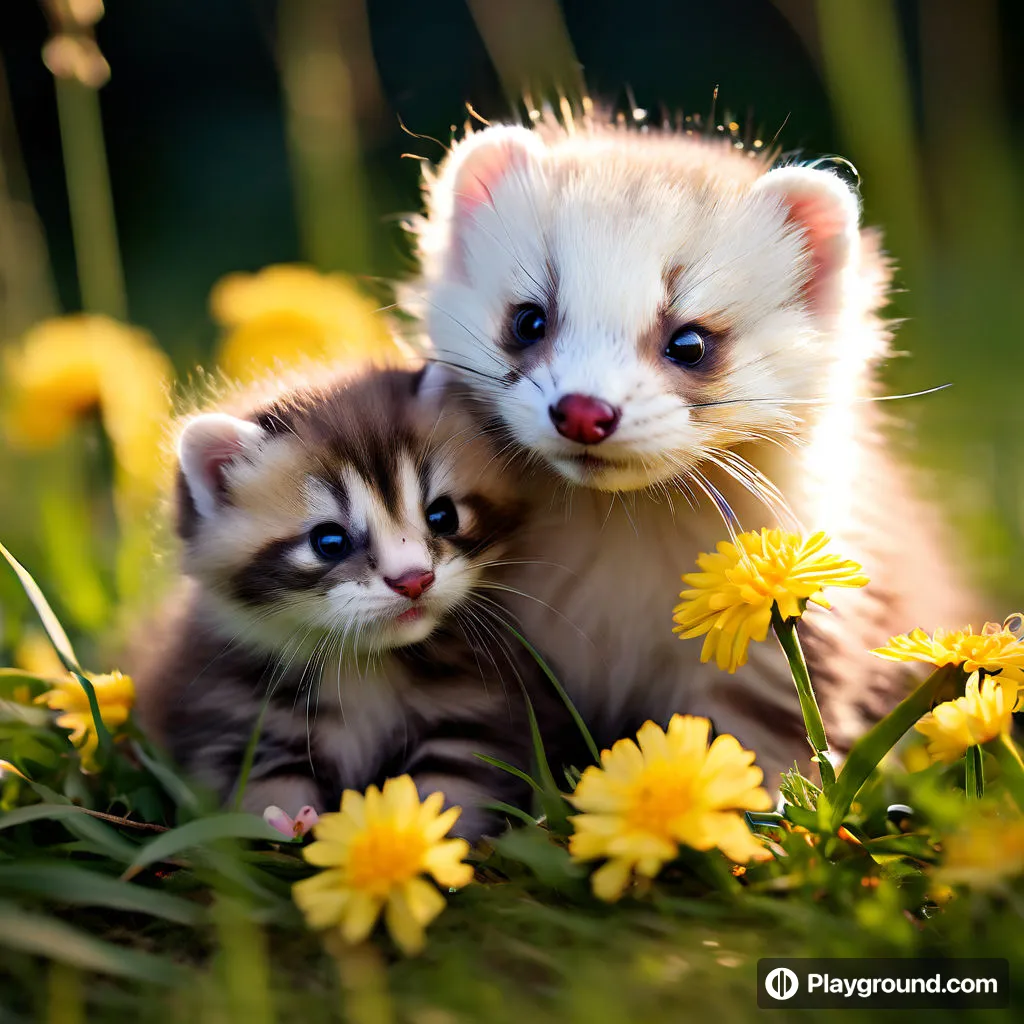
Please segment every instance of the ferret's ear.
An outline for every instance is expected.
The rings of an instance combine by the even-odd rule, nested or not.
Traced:
[[[215,514],[225,495],[225,472],[231,463],[246,453],[255,451],[265,434],[258,425],[226,414],[210,413],[196,416],[185,425],[178,442],[178,457],[180,469],[180,481],[184,486],[193,507],[200,517],[209,518]],[[181,509],[179,529],[185,535],[186,509]]]
[[[785,167],[770,171],[756,182],[755,191],[775,196],[785,209],[788,221],[800,230],[812,262],[810,276],[805,286],[805,294],[812,309],[821,316],[835,313],[842,305],[843,271],[859,258],[859,202],[855,193],[837,176],[828,171],[804,167]]]
[[[526,174],[544,152],[544,144],[532,130],[518,126],[494,126],[470,135],[454,149],[445,172],[450,188],[452,205],[451,214],[452,248],[457,270],[462,268],[465,232],[483,207],[492,208],[495,194],[502,182],[513,176]]]

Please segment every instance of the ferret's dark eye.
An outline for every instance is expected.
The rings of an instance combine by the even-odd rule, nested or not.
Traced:
[[[698,328],[689,326],[678,329],[671,337],[664,351],[665,357],[678,365],[686,367],[693,367],[699,364],[705,356],[707,347],[704,335]]]
[[[440,497],[428,506],[425,513],[428,526],[432,533],[438,536],[445,536],[455,534],[459,527],[458,513],[451,499],[447,497]]]
[[[343,560],[352,552],[352,543],[347,533],[339,524],[329,522],[316,525],[310,532],[309,537],[312,549],[316,555],[326,561],[334,562]]]
[[[517,342],[524,346],[532,345],[545,338],[547,323],[547,315],[541,307],[533,304],[529,304],[518,307],[515,311],[512,318],[512,331]]]

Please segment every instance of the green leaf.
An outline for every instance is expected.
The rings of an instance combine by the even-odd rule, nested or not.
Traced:
[[[14,571],[40,619],[43,626],[60,659],[68,670],[81,673],[81,669],[71,644],[59,620],[31,575],[14,557],[1,542],[0,553],[7,561]]]
[[[124,874],[123,878],[130,878],[152,863],[171,858],[186,850],[206,845],[225,838],[260,840],[278,843],[291,842],[256,815],[239,812],[231,812],[197,819],[157,836],[142,846]]]
[[[542,792],[541,786],[527,773],[503,760],[475,752],[474,756],[490,765],[515,776],[525,782],[537,792]]]
[[[916,722],[931,709],[938,694],[961,674],[958,666],[945,666],[935,671],[891,712],[872,727],[852,748],[829,798],[831,809],[829,824],[833,832],[840,826],[858,792],[884,757]]]
[[[493,845],[502,856],[523,864],[545,885],[557,888],[577,881],[588,874],[585,867],[573,861],[569,853],[564,847],[553,842],[550,833],[536,825],[525,828],[515,829],[493,840]]]
[[[59,903],[87,906],[98,906],[147,914],[186,925],[197,925],[205,918],[202,908],[181,898],[126,882],[101,873],[61,862],[34,861],[30,863],[0,864],[0,888],[18,894],[29,894],[49,899]]]
[[[818,831],[819,825],[818,815],[816,811],[811,810],[788,803],[783,806],[783,813],[786,819],[799,826],[814,831]]]
[[[60,820],[71,833],[86,840],[105,854],[122,863],[130,863],[139,848],[103,822],[90,816],[85,809],[71,803],[51,803],[47,804],[36,804],[16,809],[0,817],[0,830],[40,820]]]
[[[0,943],[8,947],[68,964],[87,970],[171,986],[180,985],[185,981],[184,971],[164,958],[100,940],[64,922],[48,916],[27,912],[12,903],[1,902],[0,917],[5,924],[0,930]]]

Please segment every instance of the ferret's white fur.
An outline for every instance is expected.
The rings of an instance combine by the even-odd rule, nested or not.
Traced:
[[[863,561],[876,586],[832,595],[837,613],[811,615],[831,646],[837,683],[822,683],[833,736],[841,748],[864,726],[862,708],[884,669],[865,652],[899,629],[958,623],[963,606],[935,554],[933,531],[879,442],[876,408],[861,401],[871,393],[871,371],[886,350],[886,332],[873,315],[884,299],[885,271],[871,240],[860,237],[858,197],[834,174],[799,166],[774,170],[719,141],[609,130],[544,130],[497,126],[470,134],[426,180],[427,215],[414,224],[423,271],[407,302],[423,316],[436,358],[458,371],[485,412],[497,412],[529,466],[521,485],[533,501],[532,526],[512,556],[562,565],[511,567],[504,582],[531,595],[514,604],[526,632],[549,657],[588,719],[610,727],[638,713],[663,720],[674,710],[704,714],[754,748],[770,772],[808,754],[805,740],[776,726],[799,713],[788,669],[776,644],[754,644],[748,665],[732,678],[698,661],[699,641],[679,642],[669,619],[683,572],[727,534],[723,522],[691,476],[742,455],[777,486],[805,527],[829,531],[836,551]],[[661,317],[677,324],[718,322],[728,335],[728,375],[701,410],[701,377],[642,355],[637,342]],[[590,452],[610,462],[599,470],[578,465],[582,447],[558,435],[547,412],[560,396],[575,392],[595,396],[623,409],[617,432]],[[499,344],[509,308],[521,302],[557,307],[551,353],[522,377],[506,376],[516,361]],[[745,529],[787,523],[778,503],[742,495],[729,498]],[[690,507],[677,482],[687,479],[700,507]]]

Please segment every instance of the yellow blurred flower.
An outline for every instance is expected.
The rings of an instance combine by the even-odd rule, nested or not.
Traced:
[[[985,816],[969,821],[957,832],[948,837],[943,844],[944,858],[942,866],[936,874],[936,881],[947,884],[964,884],[979,890],[991,890],[999,888],[1005,880],[1024,874],[1024,818],[1007,820],[992,816]]]
[[[64,712],[55,719],[57,726],[71,730],[70,740],[79,750],[84,768],[89,771],[96,767],[94,756],[98,745],[98,739],[87,695],[79,680],[70,675],[57,683],[55,687],[36,699],[36,703],[45,703],[50,709]],[[131,678],[116,671],[108,674],[86,676],[93,685],[102,721],[111,732],[126,722],[135,698],[134,684]]]
[[[434,792],[421,803],[413,780],[406,775],[385,781],[382,791],[371,785],[364,795],[352,790],[344,791],[340,812],[322,814],[312,830],[316,841],[303,850],[306,861],[325,870],[294,885],[292,895],[311,927],[319,929],[338,926],[345,941],[356,944],[368,936],[383,910],[388,931],[406,954],[420,952],[425,942],[424,928],[445,908],[445,900],[436,887],[422,876],[431,875],[443,887],[461,887],[472,881],[473,867],[462,862],[470,847],[463,839],[444,839],[461,813],[457,806],[442,812],[443,794]]]
[[[1013,712],[1017,699],[1017,688],[1014,684],[1005,685],[999,677],[988,676],[979,684],[979,672],[974,672],[967,681],[964,696],[938,705],[918,722],[915,728],[928,739],[927,750],[933,759],[951,764],[963,757],[969,746],[983,744],[1002,735],[1010,733],[1013,723]]]
[[[82,416],[97,408],[110,441],[119,468],[131,483],[160,484],[164,467],[163,435],[171,409],[170,389],[172,374],[170,362],[148,333],[101,315],[79,314],[42,321],[26,333],[20,346],[10,352],[6,360],[6,389],[5,431],[11,443],[30,450],[53,446],[69,433]]]
[[[801,617],[805,600],[829,609],[830,605],[821,592],[825,586],[862,587],[869,581],[859,564],[822,551],[830,539],[821,531],[806,539],[778,529],[739,533],[735,544],[723,541],[717,545],[717,554],[700,554],[697,563],[702,572],[683,575],[683,582],[691,588],[680,594],[681,603],[674,610],[675,631],[683,639],[706,635],[700,658],[703,663],[714,657],[719,668],[732,674],[746,662],[749,641],[764,641],[770,626],[773,605],[777,604],[783,619]]]
[[[218,281],[210,295],[211,314],[226,332],[218,363],[229,376],[245,380],[275,367],[293,366],[308,360],[378,359],[383,362],[405,357],[404,351],[388,330],[385,320],[377,313],[375,304],[360,292],[350,279],[340,274],[324,274],[304,265],[271,265],[254,274],[232,273]]]
[[[958,665],[968,674],[982,669],[991,674],[998,673],[1001,681],[1024,685],[1024,644],[1009,626],[1018,616],[1010,616],[1002,626],[992,623],[986,623],[981,633],[974,633],[971,626],[952,631],[939,629],[931,637],[921,629],[915,629],[909,634],[892,637],[888,644],[870,652],[884,660],[927,663],[935,666]]]
[[[736,863],[770,858],[770,853],[749,831],[742,812],[772,809],[772,799],[762,786],[763,772],[753,764],[755,754],[742,748],[734,736],[721,734],[708,746],[710,724],[707,719],[676,714],[665,731],[650,721],[637,732],[637,741],[622,739],[601,754],[601,765],[586,768],[570,800],[582,813],[572,817],[574,832],[568,849],[576,860],[608,859],[591,877],[594,893],[609,902],[620,898],[633,872],[652,879],[664,864],[678,856],[680,843],[700,851],[717,848]]]
[[[21,636],[14,650],[14,662],[17,667],[38,677],[57,679],[66,676],[66,670],[45,632],[39,629],[27,628]]]

